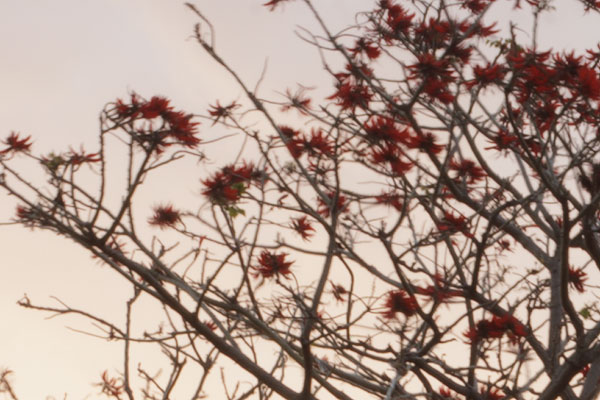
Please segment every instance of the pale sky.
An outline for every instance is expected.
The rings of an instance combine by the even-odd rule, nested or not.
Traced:
[[[14,130],[33,137],[35,151],[58,151],[82,145],[93,151],[97,139],[99,114],[104,104],[133,90],[146,97],[158,94],[171,98],[176,106],[190,112],[203,112],[215,99],[232,100],[242,94],[216,64],[208,59],[192,38],[193,26],[198,20],[181,2],[169,0],[21,0],[0,2],[0,140]],[[69,331],[65,326],[83,330],[92,330],[84,319],[62,317],[44,321],[46,314],[22,309],[15,304],[25,293],[37,304],[53,305],[49,296],[56,295],[72,306],[107,316],[122,315],[122,303],[130,294],[129,287],[106,267],[101,267],[77,246],[51,234],[4,226],[0,228],[1,251],[0,312],[3,327],[0,331],[0,366],[14,370],[14,386],[21,399],[44,399],[46,395],[60,399],[68,392],[68,399],[96,398],[97,389],[91,386],[106,368],[114,375],[121,367],[121,345]],[[283,9],[272,12],[260,5],[266,0],[199,0],[194,2],[214,23],[217,34],[217,49],[253,87],[268,57],[268,70],[261,95],[276,98],[276,92],[295,87],[297,83],[326,86],[325,93],[332,93],[331,80],[324,72],[316,51],[294,35],[295,24],[314,28],[315,24],[301,2],[284,3]],[[596,45],[600,25],[583,16],[581,7],[573,7],[550,15],[542,22],[541,46],[586,48]],[[365,0],[315,0],[333,31],[353,22],[356,10],[369,9],[372,2]],[[5,221],[14,214],[14,204],[0,193],[0,217]]]

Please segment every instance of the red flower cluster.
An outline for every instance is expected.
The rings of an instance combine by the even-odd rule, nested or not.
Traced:
[[[258,260],[259,265],[252,268],[256,271],[255,276],[256,277],[262,276],[264,278],[276,277],[280,275],[287,278],[287,276],[293,272],[289,269],[294,261],[286,261],[287,253],[272,253],[263,249]]]
[[[400,312],[406,316],[409,317],[415,314],[418,308],[418,304],[414,296],[409,295],[403,290],[395,290],[389,292],[384,306],[387,309],[383,313],[384,316],[389,319],[395,318],[396,313]]]
[[[408,144],[411,138],[408,128],[403,127],[399,127],[397,123],[391,118],[378,116],[378,117],[370,119],[365,125],[366,138],[370,143],[379,144],[382,142],[395,144],[397,143]]]
[[[353,113],[357,107],[365,110],[369,109],[369,104],[373,97],[373,93],[365,80],[372,76],[372,70],[365,65],[361,63],[356,62],[356,64],[350,64],[346,65],[346,72],[342,72],[335,74],[337,80],[336,85],[337,91],[326,99],[337,99],[337,105],[344,110],[351,110]]]
[[[573,286],[576,290],[582,293],[585,292],[584,283],[587,279],[587,275],[582,268],[578,269],[572,267],[568,267],[568,280],[569,284]]]
[[[413,72],[408,78],[410,79],[421,78],[423,86],[423,91],[433,99],[436,99],[445,104],[452,102],[455,97],[448,91],[448,84],[454,82],[455,78],[449,60],[445,59],[438,59],[433,53],[417,54],[417,62],[408,67]]]
[[[492,84],[501,84],[506,72],[505,68],[499,64],[495,64],[487,63],[487,65],[483,66],[478,65],[473,67],[474,79],[466,83],[469,88],[479,85],[481,87],[485,87]]]
[[[20,138],[18,133],[13,132],[2,142],[8,147],[0,151],[0,155],[5,154],[11,152],[26,152],[30,150],[32,144],[30,141],[31,135],[24,138]]]
[[[214,204],[227,205],[233,204],[240,200],[252,181],[256,181],[262,179],[263,173],[255,168],[253,164],[244,163],[243,165],[236,167],[233,165],[229,165],[223,168],[208,179],[202,181],[206,189],[202,190],[202,194],[208,197]]]
[[[325,201],[319,197],[318,201],[319,205],[317,211],[317,212],[324,217],[329,217],[333,212],[337,213],[341,213],[346,212],[348,208],[347,200],[345,196],[341,194],[337,193],[337,201],[332,205],[333,201],[336,197],[336,192],[332,191],[327,194],[327,201]]]
[[[518,338],[527,336],[527,331],[524,325],[519,322],[516,318],[508,314],[501,316],[493,316],[491,320],[481,320],[475,324],[476,325],[464,333],[464,336],[468,338],[470,343],[475,343],[486,339],[501,338],[506,333],[508,334],[512,341],[514,341]]]
[[[292,220],[292,227],[295,231],[299,233],[304,240],[308,240],[313,234],[315,230],[307,219],[307,216],[303,216]]]
[[[57,172],[59,168],[64,168],[71,167],[75,169],[81,165],[87,163],[93,163],[100,162],[101,159],[98,153],[86,153],[82,147],[79,152],[72,149],[67,153],[58,154],[52,153],[48,154],[47,156],[41,157],[41,164],[49,170],[53,175]]]
[[[101,376],[102,382],[95,384],[101,388],[101,393],[105,394],[110,397],[120,400],[123,393],[123,385],[120,379],[116,378],[108,378],[108,372],[104,371]]]
[[[487,175],[484,170],[480,166],[476,165],[474,161],[468,159],[464,159],[459,161],[455,160],[452,160],[449,165],[450,170],[456,171],[458,173],[454,179],[459,182],[463,180],[468,184],[472,184],[484,179]]]
[[[353,57],[357,57],[361,55],[365,55],[369,60],[375,60],[380,56],[381,52],[380,48],[374,43],[370,39],[360,38],[355,42],[355,46],[349,50]]]
[[[389,192],[385,192],[375,197],[376,202],[380,204],[385,204],[385,205],[394,207],[397,211],[402,211],[403,205],[401,200],[401,196],[397,193],[393,191]]]
[[[163,229],[170,227],[173,228],[179,222],[181,222],[181,213],[177,210],[170,204],[154,207],[154,212],[153,217],[149,218],[148,223]]]
[[[402,158],[402,150],[397,146],[390,144],[386,144],[382,146],[373,147],[371,150],[371,161],[376,164],[383,164],[388,163],[392,173],[397,176],[403,176],[413,167],[413,163],[409,161],[404,161]]]
[[[324,131],[320,129],[311,129],[311,136],[303,135],[298,131],[286,126],[279,126],[278,128],[283,138],[285,144],[292,157],[299,158],[306,152],[310,156],[316,156],[320,155],[329,156],[333,155],[333,144],[325,135]]]
[[[475,14],[479,14],[480,13],[490,4],[496,0],[463,0],[462,3],[463,3],[461,7],[469,9],[469,10]]]
[[[290,0],[271,0],[268,2],[263,4],[263,6],[268,7],[270,7],[270,11],[274,11],[280,3],[282,3]]]
[[[209,108],[208,112],[210,116],[214,117],[213,125],[217,123],[221,119],[225,120],[227,118],[231,116],[232,111],[241,106],[235,102],[233,102],[226,106],[222,106],[217,99],[216,105],[210,105],[210,110]]]
[[[504,398],[505,397],[503,393],[498,389],[497,389],[490,387],[486,388],[482,387],[480,390],[480,392],[482,396],[482,400],[500,400]]]
[[[452,393],[449,388],[440,388],[439,390],[439,394],[443,400],[458,400],[458,398],[454,395]]]
[[[329,282],[332,284],[332,293],[337,302],[345,302],[346,298],[345,297],[348,293],[348,292],[345,288],[345,287],[339,284],[334,284],[333,282]]]
[[[380,1],[381,10],[387,11],[387,17],[385,21],[390,31],[384,32],[384,37],[389,41],[392,39],[398,39],[402,34],[406,34],[411,27],[413,17],[414,19],[415,14],[409,14],[402,6],[394,4],[388,0]]]
[[[331,156],[333,153],[333,145],[329,139],[325,136],[325,132],[320,129],[311,129],[311,134],[310,138],[305,136],[303,145],[304,149],[311,155],[320,155]]]
[[[68,159],[68,163],[74,166],[77,166],[86,163],[94,163],[102,161],[98,153],[86,153],[82,147],[79,152],[72,149],[70,151],[67,155]]]
[[[416,287],[414,291],[418,294],[428,296],[432,298],[436,303],[443,303],[447,302],[450,298],[461,296],[463,291],[450,289],[447,282],[444,280],[440,274],[436,273],[434,276],[434,284],[426,287]]]
[[[277,127],[281,135],[288,150],[293,158],[300,158],[304,151],[303,141],[300,136],[300,132],[290,127],[282,125]]]
[[[145,150],[161,152],[163,148],[173,144],[179,144],[187,147],[194,148],[200,143],[200,139],[196,138],[198,122],[192,122],[193,115],[185,113],[181,111],[173,111],[173,107],[169,105],[170,101],[164,97],[154,96],[148,102],[142,99],[134,93],[131,96],[131,100],[128,104],[119,99],[115,102],[114,112],[117,119],[122,123],[126,121],[131,123],[139,119],[150,121],[160,117],[163,120],[160,129],[153,129],[151,123],[137,128],[136,130],[130,132],[135,139]]]
[[[33,209],[29,207],[21,205],[16,206],[16,215],[18,222],[23,223],[25,226],[32,227],[37,223],[39,218],[39,214]]]
[[[515,135],[508,133],[505,129],[500,129],[489,141],[494,145],[484,148],[487,150],[491,149],[501,151],[505,150],[510,149],[519,144],[519,138]]]
[[[341,107],[344,110],[350,110],[354,112],[356,108],[369,109],[369,103],[372,99],[373,95],[369,87],[362,83],[338,82],[335,93],[326,99],[337,99],[337,105]]]
[[[474,237],[469,231],[469,222],[465,216],[461,215],[457,216],[450,212],[446,211],[437,226],[440,233],[447,233],[452,234],[458,232],[462,233],[468,237]]]
[[[286,91],[286,96],[290,102],[288,104],[284,104],[280,109],[285,112],[293,108],[297,109],[301,113],[299,114],[307,115],[307,110],[310,110],[311,99],[304,96],[304,88],[301,87],[296,93],[292,94],[288,88]]]
[[[430,154],[437,154],[441,152],[445,147],[445,146],[436,143],[436,137],[431,132],[427,132],[421,133],[417,132],[415,136],[411,136],[408,141],[407,146],[412,149],[417,149],[423,152]]]

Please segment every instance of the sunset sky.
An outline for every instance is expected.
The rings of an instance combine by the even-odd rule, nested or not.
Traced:
[[[97,144],[98,115],[106,103],[135,91],[148,98],[157,94],[169,97],[176,107],[191,112],[203,113],[217,99],[229,101],[242,97],[242,93],[220,67],[208,58],[192,37],[194,25],[199,19],[180,2],[159,0],[20,0],[0,2],[0,140],[14,130],[33,137],[35,152],[45,153],[83,146],[92,152]],[[97,388],[92,387],[105,369],[115,374],[121,369],[121,345],[75,332],[65,327],[91,332],[90,323],[78,317],[61,317],[45,320],[48,314],[23,309],[15,304],[25,293],[36,304],[57,305],[49,296],[56,296],[70,305],[119,321],[123,311],[123,303],[131,294],[129,286],[107,268],[101,266],[76,245],[50,234],[14,226],[0,226],[1,271],[0,286],[0,367],[14,370],[13,382],[20,399],[43,399],[50,395],[61,400],[66,392],[69,399],[96,398]],[[273,13],[261,5],[265,0],[201,0],[193,2],[215,24],[217,49],[252,87],[258,81],[266,61],[267,67],[261,95],[277,99],[278,94],[299,84],[319,86],[325,95],[332,93],[332,80],[324,71],[317,51],[294,34],[297,24],[317,32],[316,24],[300,1],[288,3]],[[542,20],[539,42],[541,47],[582,49],[595,46],[598,37],[597,18],[584,18],[581,6],[550,14]],[[370,8],[371,2],[364,0],[315,0],[333,32],[353,23],[357,11]],[[0,219],[7,222],[13,217],[15,202],[0,193]],[[177,177],[172,177],[171,184],[177,186]]]

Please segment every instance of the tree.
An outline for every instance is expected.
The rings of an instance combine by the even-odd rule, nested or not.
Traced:
[[[594,300],[598,288],[588,283],[600,267],[599,225],[600,163],[595,155],[599,149],[600,53],[594,48],[583,53],[537,48],[535,31],[540,13],[552,12],[551,3],[541,0],[513,1],[533,14],[533,43],[522,40],[516,27],[503,34],[490,18],[498,2],[491,0],[397,2],[382,0],[357,18],[357,25],[333,34],[309,0],[303,0],[323,29],[321,34],[303,30],[302,37],[318,49],[325,69],[336,81],[330,95],[317,104],[306,87],[285,91],[284,100],[266,100],[220,57],[210,23],[194,5],[187,5],[200,20],[194,31],[198,44],[239,83],[246,99],[216,99],[203,116],[176,109],[166,97],[134,94],[107,104],[101,115],[100,149],[34,155],[30,137],[11,132],[0,151],[1,186],[19,201],[14,221],[35,229],[49,230],[74,241],[132,284],[124,327],[67,305],[43,306],[22,298],[21,306],[60,314],[77,313],[94,321],[108,338],[124,344],[123,375],[102,374],[100,391],[111,398],[171,398],[177,387],[185,387],[187,397],[200,398],[211,382],[221,380],[227,398],[539,399],[593,399],[600,389],[600,311]],[[201,203],[181,204],[167,192],[149,209],[140,198],[155,174],[177,163],[202,164],[211,159],[220,165],[204,177],[199,168],[190,169],[190,186],[199,187]],[[170,359],[170,374],[160,378],[141,366],[136,371],[146,384],[137,388],[132,372],[131,348],[141,342],[154,342]],[[156,299],[164,312],[165,328],[133,334],[134,304],[144,297]],[[48,183],[41,185],[13,162],[18,159],[40,165]],[[214,152],[214,141],[220,146],[240,146],[236,160],[224,162]],[[581,0],[585,11],[600,11],[600,2]],[[273,0],[263,4],[273,11],[283,7],[286,0]],[[183,370],[199,370],[190,389]],[[115,150],[128,155],[125,164],[110,156]],[[217,127],[238,133],[233,139]],[[15,396],[3,373],[1,382]]]

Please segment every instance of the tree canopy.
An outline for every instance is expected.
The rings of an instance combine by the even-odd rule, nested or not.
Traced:
[[[284,12],[288,3],[304,3],[321,27],[319,32],[300,30],[299,37],[315,47],[315,59],[334,83],[323,98],[313,97],[310,86],[285,87],[276,95],[262,93],[260,82],[245,82],[220,54],[211,23],[197,6],[186,4],[199,21],[192,32],[199,46],[238,83],[243,98],[215,98],[204,112],[178,109],[166,95],[131,93],[108,103],[100,115],[99,147],[37,155],[30,136],[12,131],[0,146],[0,187],[19,202],[13,221],[34,229],[51,231],[74,242],[130,283],[133,294],[127,304],[124,326],[67,305],[49,306],[22,299],[21,306],[59,314],[75,313],[92,320],[104,337],[123,344],[124,357],[120,376],[107,371],[100,378],[99,389],[109,399],[199,398],[225,392],[220,398],[351,399],[594,399],[600,390],[600,309],[596,303],[600,262],[600,159],[600,46],[586,50],[538,48],[537,33],[539,16],[554,12],[551,0],[378,1],[356,16],[356,24],[333,33],[310,0],[270,0],[263,11]],[[131,358],[131,347],[152,342],[169,358],[168,373],[158,376]],[[164,323],[134,334],[135,304],[143,298],[157,299]],[[494,20],[496,7],[506,4],[532,14],[531,28]],[[192,201],[170,196],[173,186],[191,188],[197,195]],[[157,191],[150,206],[146,198],[160,173],[171,180]],[[600,11],[600,1],[572,1],[583,13]],[[0,388],[16,399],[4,372]],[[225,150],[235,149],[234,157],[225,160]],[[32,170],[46,177],[41,185]],[[184,175],[176,166],[186,164]]]

